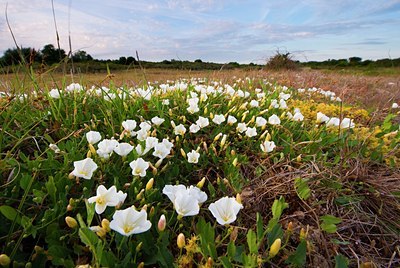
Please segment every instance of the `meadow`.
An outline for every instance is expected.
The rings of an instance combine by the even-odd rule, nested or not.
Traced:
[[[396,267],[400,265],[400,108],[400,79],[397,74],[371,75],[306,70],[274,72],[259,70],[194,71],[133,69],[114,73],[71,75],[48,72],[41,75],[28,71],[0,75],[0,165],[1,169],[0,198],[0,265],[7,267],[316,267]]]

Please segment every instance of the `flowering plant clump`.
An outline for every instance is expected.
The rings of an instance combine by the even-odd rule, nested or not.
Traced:
[[[354,238],[344,241],[342,235],[346,228],[336,228],[342,222],[338,215],[327,215],[327,209],[343,205],[342,210],[362,201],[360,194],[374,191],[375,184],[363,189],[365,183],[348,183],[333,171],[352,173],[353,163],[377,163],[395,168],[400,166],[400,131],[395,114],[389,114],[381,125],[371,127],[365,123],[369,118],[368,111],[346,106],[335,93],[318,88],[296,89],[271,83],[264,79],[236,78],[230,83],[205,79],[184,79],[162,83],[147,83],[141,86],[85,86],[76,83],[42,92],[20,94],[11,98],[1,117],[5,121],[0,140],[5,158],[1,161],[3,180],[0,213],[4,226],[0,229],[2,261],[7,265],[41,267],[53,266],[72,267],[83,265],[95,267],[247,267],[274,266],[304,266],[311,251],[320,247],[317,237],[329,236],[331,253],[324,266],[334,266],[335,262],[347,263],[340,246],[353,242]],[[297,214],[284,217],[288,207]],[[386,110],[394,113],[399,110],[393,105]],[[354,184],[358,188],[354,194],[348,194]],[[317,192],[324,186],[328,194]],[[24,110],[24,118],[20,117],[20,110]]]

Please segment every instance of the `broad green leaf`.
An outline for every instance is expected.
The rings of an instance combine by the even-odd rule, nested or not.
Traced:
[[[274,241],[278,238],[282,238],[284,233],[284,232],[280,224],[276,224],[268,234],[268,247],[270,247]]]
[[[304,240],[300,242],[300,243],[296,249],[296,251],[291,255],[288,258],[285,262],[287,264],[291,264],[296,267],[303,267],[305,264],[306,260],[307,246],[307,242]]]
[[[217,253],[215,243],[215,231],[211,224],[206,222],[202,217],[197,224],[196,226],[200,237],[201,248],[204,254],[213,258],[213,259],[217,259]]]
[[[250,253],[253,254],[258,254],[257,241],[256,235],[254,231],[251,229],[250,229],[247,234],[247,242],[249,249]]]
[[[228,256],[230,259],[234,259],[234,258],[236,254],[236,247],[234,241],[230,241],[228,244],[227,249]]]
[[[264,232],[263,223],[261,215],[258,212],[257,215],[256,225],[257,229],[256,228],[257,235],[257,244],[259,245],[264,237],[265,233]]]
[[[335,256],[335,268],[347,268],[348,266],[348,259],[342,255],[340,254],[339,254]]]
[[[279,219],[282,213],[285,208],[288,208],[289,205],[285,201],[284,197],[282,196],[278,199],[280,200],[274,200],[274,202],[272,206],[272,214],[274,219]]]
[[[94,204],[89,204],[88,200],[86,199],[85,198],[85,202],[87,213],[87,225],[90,226],[92,221],[95,214],[95,204],[93,203]]]
[[[49,176],[48,180],[45,184],[46,189],[53,203],[55,203],[57,201],[56,198],[56,194],[57,188],[56,188],[53,176]]]
[[[224,256],[223,256],[219,258],[221,259],[220,260],[224,268],[231,268],[232,266],[231,262],[228,257]]]
[[[335,233],[337,229],[336,224],[342,223],[341,222],[342,220],[332,215],[325,215],[320,217],[321,221],[322,220],[321,226],[322,230],[326,231],[328,233]]]
[[[15,209],[11,207],[6,205],[2,205],[1,207],[0,205],[0,211],[8,220],[13,221],[15,220],[15,222],[23,227],[26,227],[29,221],[29,218],[22,215]]]
[[[295,181],[295,188],[296,192],[300,199],[305,200],[306,200],[310,197],[311,193],[311,191],[309,187],[306,179],[298,178],[296,178]]]
[[[96,246],[99,241],[100,241],[97,235],[92,231],[88,228],[80,228],[79,231],[79,236],[82,242],[87,246],[93,251],[96,250]]]

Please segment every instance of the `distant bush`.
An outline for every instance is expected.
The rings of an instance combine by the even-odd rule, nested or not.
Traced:
[[[299,67],[297,62],[292,59],[292,57],[291,53],[287,52],[288,53],[282,53],[278,51],[277,51],[275,55],[270,58],[265,66],[269,69],[276,70],[282,70],[284,69],[289,70],[293,70],[298,68]]]

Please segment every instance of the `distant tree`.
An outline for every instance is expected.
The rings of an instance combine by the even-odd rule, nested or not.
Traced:
[[[132,64],[136,65],[137,63],[137,61],[134,57],[130,56],[128,58],[127,56],[126,63],[128,65]]]
[[[361,63],[362,62],[362,58],[358,57],[350,57],[349,60],[349,64],[353,65],[357,65]]]
[[[6,50],[3,55],[0,59],[0,64],[4,66],[7,66],[24,62],[28,64],[32,64],[34,62],[40,62],[41,60],[41,53],[32,48],[28,47],[29,48],[21,48],[18,50],[17,48],[9,49]]]
[[[93,60],[93,57],[89,54],[86,53],[88,52],[81,50],[79,50],[73,54],[72,57],[73,61],[76,62],[84,62],[88,61]]]
[[[275,55],[271,57],[268,61],[266,65],[267,68],[275,70],[280,70],[285,69],[290,70],[298,68],[298,64],[292,59],[292,57],[291,53],[287,52],[286,53],[282,53],[278,50]]]
[[[61,49],[55,49],[54,45],[50,44],[46,44],[41,51],[43,59],[43,61],[47,64],[51,65],[52,64],[57,63],[63,60],[66,56],[65,50]]]
[[[127,61],[127,58],[123,56],[119,58],[118,63],[121,64],[125,65]]]
[[[193,62],[198,63],[202,63],[202,60],[201,59],[197,59]]]

